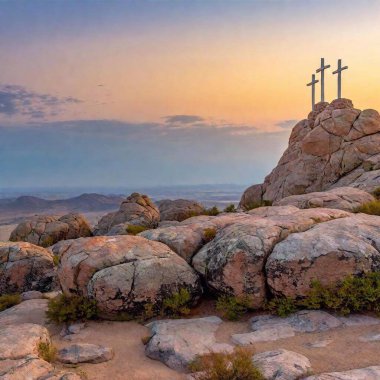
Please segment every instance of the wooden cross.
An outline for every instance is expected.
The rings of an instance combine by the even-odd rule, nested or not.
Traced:
[[[321,58],[321,67],[316,70],[316,73],[321,73],[321,102],[324,102],[325,99],[324,94],[324,70],[330,68],[330,65],[325,65],[324,62],[324,58]]]
[[[344,70],[348,69],[348,66],[346,66],[342,67],[342,60],[340,59],[338,59],[338,66],[337,70],[334,71],[333,74],[338,74],[338,99],[342,98],[341,97],[341,72]]]
[[[315,84],[319,82],[319,81],[315,79],[315,74],[312,74],[312,80],[311,82],[307,84],[307,86],[311,86],[312,88],[312,110],[314,110],[315,106]]]

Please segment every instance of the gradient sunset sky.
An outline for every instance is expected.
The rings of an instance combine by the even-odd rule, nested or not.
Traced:
[[[351,98],[357,108],[380,108],[380,0],[301,0],[221,1],[217,0],[159,1],[10,0],[0,2],[0,186],[5,186],[124,185],[143,186],[171,184],[218,183],[252,183],[261,181],[275,164],[286,146],[291,127],[310,112],[310,89],[305,86],[323,56],[335,70],[338,57],[350,68],[343,73],[343,96]],[[330,101],[336,97],[336,77],[326,72],[326,98]]]

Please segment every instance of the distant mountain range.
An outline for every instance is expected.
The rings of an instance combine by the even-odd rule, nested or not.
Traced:
[[[124,198],[117,195],[103,195],[95,193],[85,193],[78,196],[66,199],[48,200],[33,196],[23,196],[13,199],[0,199],[0,213],[3,212],[44,212],[48,211],[52,213],[57,212],[85,212],[104,211],[118,209],[121,203]]]

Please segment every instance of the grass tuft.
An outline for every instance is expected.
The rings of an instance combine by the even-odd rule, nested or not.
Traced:
[[[217,300],[216,305],[216,309],[220,312],[222,312],[223,317],[229,320],[237,320],[241,318],[243,314],[245,314],[251,307],[251,303],[247,297],[238,297],[226,295],[221,295]]]
[[[2,311],[18,304],[21,302],[21,295],[19,294],[5,294],[0,296],[0,312]]]

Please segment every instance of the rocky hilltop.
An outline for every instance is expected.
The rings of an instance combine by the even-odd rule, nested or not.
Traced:
[[[347,99],[337,99],[330,103],[322,102],[317,104],[314,111],[310,112],[307,118],[297,123],[293,129],[289,141],[289,145],[278,164],[266,178],[263,184],[257,184],[250,187],[244,192],[240,202],[240,207],[249,209],[251,205],[260,204],[264,201],[278,201],[287,196],[323,191],[333,188],[345,186],[355,187],[370,192],[380,185],[380,116],[378,112],[371,109],[362,110],[355,109],[351,100]]]

